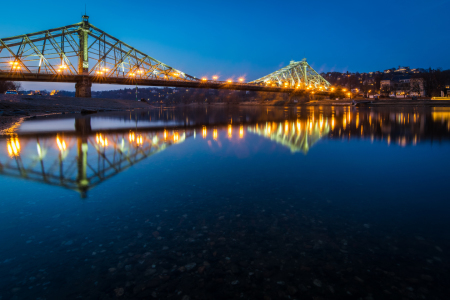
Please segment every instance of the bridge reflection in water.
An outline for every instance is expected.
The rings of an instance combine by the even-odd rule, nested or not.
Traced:
[[[28,136],[20,138],[16,135],[5,140],[8,154],[0,158],[0,174],[45,183],[51,185],[59,186],[79,192],[82,198],[86,197],[89,190],[122,171],[150,156],[163,150],[172,145],[180,143],[193,134],[191,130],[161,130],[150,132],[133,131],[118,133],[99,133],[77,136],[61,134],[51,137]]]
[[[136,128],[114,129],[92,131],[89,118],[75,119],[75,130],[68,131],[31,133],[21,132],[4,140],[0,140],[0,151],[5,152],[0,157],[0,174],[45,183],[77,191],[85,198],[89,190],[131,166],[154,154],[195,135],[207,140],[236,139],[245,139],[246,133],[258,135],[289,148],[293,152],[301,152],[305,154],[321,139],[364,139],[373,142],[377,140],[385,143],[403,146],[446,141],[450,141],[450,108],[442,108],[420,109],[416,108],[395,110],[391,109],[360,109],[352,107],[306,107],[286,110],[275,109],[257,113],[253,111],[239,111],[239,114],[216,114],[209,112],[203,115],[197,112],[192,116],[186,111],[169,111],[170,115],[157,115],[149,116],[150,112],[142,114],[135,119]],[[162,127],[137,127],[139,122],[143,122],[150,117],[153,125]]]
[[[273,141],[289,148],[293,152],[302,152],[305,154],[309,151],[310,147],[314,144],[330,131],[330,126],[327,118],[323,119],[323,115],[320,120],[315,120],[302,121],[298,120],[293,122],[286,121],[277,123],[275,122],[268,122],[263,125],[248,126],[248,131],[268,138]]]

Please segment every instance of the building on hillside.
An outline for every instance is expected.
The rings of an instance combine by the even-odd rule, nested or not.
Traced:
[[[391,79],[383,80],[380,81],[380,88],[382,96],[388,96],[394,98],[403,98],[415,96],[425,96],[425,86],[423,78],[411,78],[407,75],[403,75],[399,76],[395,76]]]

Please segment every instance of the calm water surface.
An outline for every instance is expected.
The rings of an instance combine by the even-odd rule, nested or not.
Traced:
[[[450,160],[450,108],[367,108],[337,107],[271,108],[202,108],[161,109],[104,115],[51,117],[25,121],[14,136],[0,137],[0,299],[368,299],[448,299],[450,290],[450,206],[449,202]]]

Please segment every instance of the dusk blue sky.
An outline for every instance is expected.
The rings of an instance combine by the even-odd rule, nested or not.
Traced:
[[[220,74],[221,79],[243,76],[248,80],[256,79],[272,72],[294,60],[300,60],[305,57],[317,71],[335,71],[368,72],[401,66],[450,69],[450,28],[449,24],[450,0],[368,1],[179,1],[111,1],[87,1],[87,13],[92,24],[164,63],[197,77]],[[3,1],[0,22],[0,38],[48,29],[79,22],[84,11],[84,3],[24,0],[19,2]],[[23,83],[24,88],[52,88],[74,90],[74,84],[50,84]],[[94,86],[94,90],[116,88],[110,85]]]

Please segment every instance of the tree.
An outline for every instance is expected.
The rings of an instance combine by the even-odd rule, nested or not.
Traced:
[[[0,93],[2,94],[6,92],[8,90],[19,90],[21,87],[20,83],[16,82],[8,81],[0,81]]]
[[[389,96],[391,89],[390,85],[382,85],[381,88],[381,94],[386,97],[390,97]]]
[[[421,95],[422,90],[420,82],[418,79],[411,79],[411,83],[410,88],[411,93],[414,93],[418,95],[418,96],[422,96]]]

